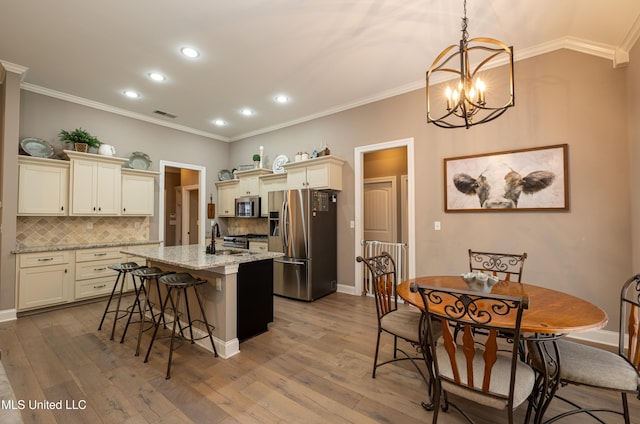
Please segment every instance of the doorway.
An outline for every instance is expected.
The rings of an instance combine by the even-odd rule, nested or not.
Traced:
[[[414,155],[414,138],[403,139],[375,144],[356,148],[354,154],[355,200],[354,220],[355,234],[355,249],[356,255],[362,254],[362,249],[361,241],[365,239],[364,211],[365,207],[365,186],[366,174],[365,155],[372,154],[384,156],[384,151],[399,148],[404,148],[406,157],[406,175],[399,174],[396,178],[400,179],[399,201],[396,209],[398,218],[395,230],[395,241],[407,243],[407,278],[415,277],[415,206],[414,179],[415,171],[413,159]],[[354,295],[362,293],[363,283],[363,268],[355,265]]]
[[[206,168],[202,166],[164,161],[160,161],[159,196],[159,238],[164,246],[171,246],[193,244],[205,244],[205,238],[206,200],[204,195],[206,184]]]

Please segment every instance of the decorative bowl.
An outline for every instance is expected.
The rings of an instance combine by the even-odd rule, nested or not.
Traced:
[[[479,270],[475,272],[469,272],[461,275],[467,286],[471,291],[475,291],[487,293],[491,292],[491,288],[499,281],[498,277],[480,272]]]

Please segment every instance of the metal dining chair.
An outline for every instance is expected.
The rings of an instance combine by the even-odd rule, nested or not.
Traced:
[[[588,407],[581,406],[576,402],[552,392],[553,397],[564,402],[574,408],[546,420],[545,423],[551,423],[568,416],[580,413],[587,414],[596,421],[602,423],[608,422],[596,416],[595,412],[611,413],[623,416],[625,424],[630,424],[627,394],[633,394],[640,398],[640,273],[625,282],[621,290],[618,352],[614,353],[607,350],[562,339],[552,342],[529,342],[529,355],[532,365],[541,372],[536,385],[540,391],[544,384],[545,375],[559,379],[560,387],[569,384],[588,386],[621,393],[622,409],[616,410],[592,405]],[[547,405],[529,405],[528,417],[534,409],[545,409]],[[558,389],[556,384],[554,390]]]
[[[524,263],[527,257],[527,253],[518,254],[506,253],[499,253],[475,251],[468,249],[469,259],[469,263],[470,271],[480,271],[491,274],[500,278],[500,280],[506,281],[521,282]]]
[[[372,375],[375,379],[377,368],[383,365],[403,360],[410,360],[416,368],[426,383],[430,394],[432,385],[431,370],[430,365],[426,367],[431,378],[427,378],[418,364],[426,360],[429,365],[429,353],[422,351],[419,338],[419,329],[422,312],[415,308],[405,305],[398,305],[396,263],[388,252],[383,252],[379,255],[367,258],[360,256],[356,257],[357,262],[365,264],[370,274],[371,285],[375,299],[378,327]],[[393,359],[378,363],[381,336],[384,332],[394,337]],[[413,346],[419,354],[418,356],[410,354],[398,347],[398,339],[404,340]],[[431,404],[422,403],[427,410],[431,408]],[[399,352],[403,356],[398,356]]]
[[[432,354],[434,381],[434,406],[432,420],[434,424],[438,421],[440,405],[445,413],[450,405],[463,415],[468,422],[473,422],[469,415],[450,400],[448,394],[452,394],[483,405],[507,411],[508,422],[513,423],[513,410],[530,398],[535,382],[535,373],[531,367],[519,359],[518,343],[511,343],[509,354],[500,353],[498,333],[507,331],[519,338],[523,311],[528,308],[528,297],[512,297],[469,291],[423,286],[411,283],[411,292],[420,292],[425,312],[421,321],[420,340],[424,350],[430,350]],[[452,328],[461,328],[462,337],[458,340],[452,334]],[[441,337],[433,330],[437,327]]]

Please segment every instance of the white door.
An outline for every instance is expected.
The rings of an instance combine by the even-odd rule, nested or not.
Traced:
[[[397,232],[397,201],[395,177],[370,178],[364,180],[363,200],[363,227],[365,240],[373,240],[387,242],[396,242]]]

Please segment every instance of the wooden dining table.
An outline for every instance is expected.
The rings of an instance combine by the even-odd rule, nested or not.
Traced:
[[[590,302],[567,293],[531,284],[506,281],[499,281],[489,290],[493,294],[516,297],[527,296],[529,300],[528,308],[523,311],[521,323],[521,338],[533,341],[534,345],[550,364],[562,364],[554,349],[547,349],[544,344],[554,344],[557,339],[564,336],[603,328],[608,323],[608,317],[605,311]],[[462,290],[470,290],[465,281],[459,276],[428,276],[413,278],[402,282],[397,288],[397,295],[410,304],[424,311],[424,304],[419,292],[412,292],[410,288],[412,283],[424,286]],[[559,367],[555,366],[546,367],[541,371],[544,376],[539,389],[539,396],[535,398],[535,423],[542,422],[544,414],[555,393],[560,382],[558,374]]]
[[[526,333],[553,335],[564,335],[585,332],[603,328],[608,323],[608,317],[605,311],[592,303],[567,293],[531,284],[505,281],[500,281],[491,288],[491,294],[496,294],[515,297],[528,296],[529,300],[529,307],[523,313],[521,325],[521,332]],[[414,283],[424,286],[462,290],[470,290],[461,276],[425,276],[407,280],[398,285],[397,294],[407,302],[423,310],[424,308],[420,294],[411,292],[409,284]]]

